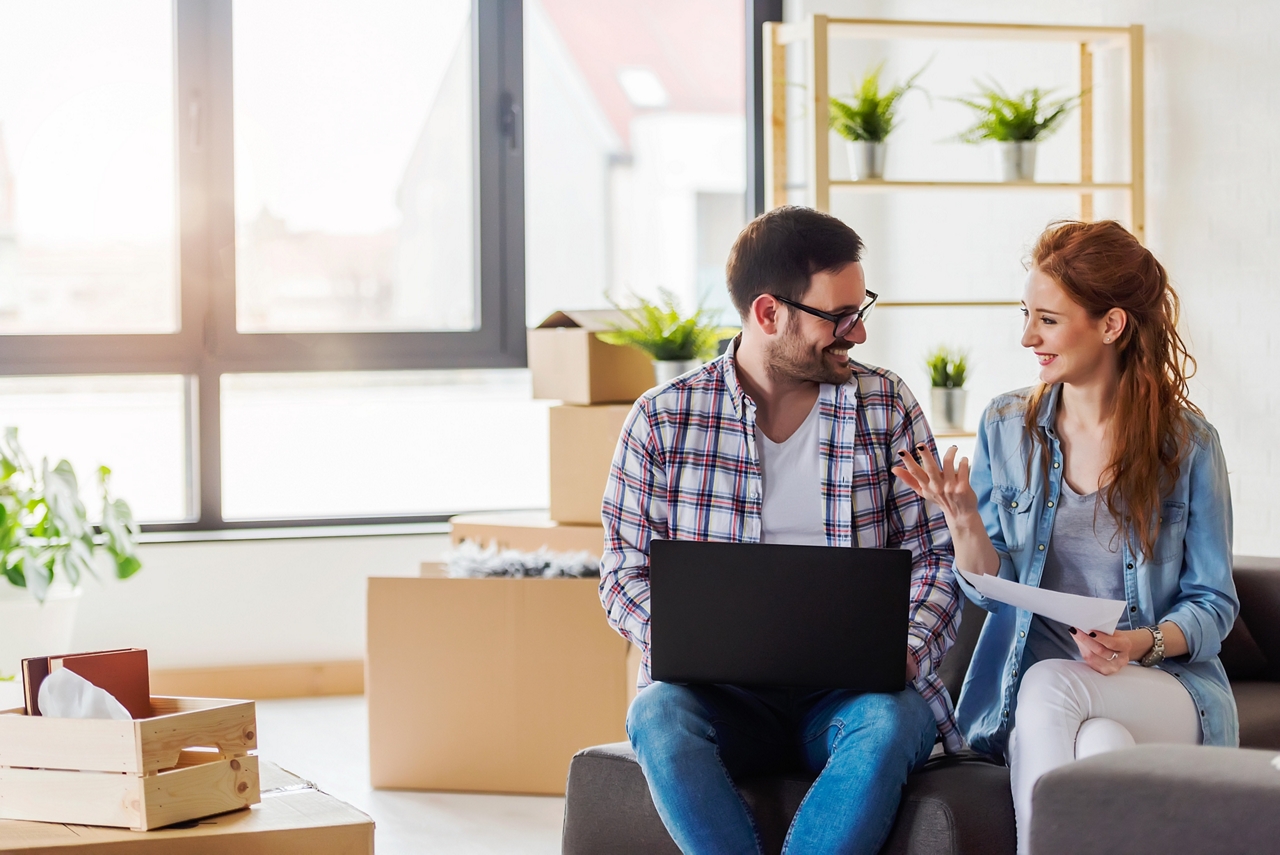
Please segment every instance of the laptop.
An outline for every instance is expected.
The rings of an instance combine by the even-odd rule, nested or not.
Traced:
[[[650,549],[650,652],[653,679],[663,682],[844,689],[866,692],[897,692],[905,683],[911,554],[909,550],[768,544],[751,544],[654,539]]]

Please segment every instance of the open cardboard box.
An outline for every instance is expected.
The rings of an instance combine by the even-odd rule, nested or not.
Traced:
[[[368,632],[366,680],[370,734],[371,779],[375,787],[563,795],[570,759],[582,747],[625,740],[625,714],[635,673],[628,676],[629,645],[610,628],[599,600],[597,579],[573,579],[373,577],[368,580]]]
[[[637,348],[607,344],[596,335],[627,323],[626,315],[616,310],[557,311],[527,333],[527,357],[533,385],[533,398],[556,399],[572,404],[630,403],[656,384],[651,359]]]
[[[465,514],[452,517],[450,521],[451,542],[456,545],[468,539],[485,548],[495,543],[500,549],[512,549],[531,552],[544,548],[557,552],[574,552],[585,551],[598,558],[604,554],[604,530],[598,519],[594,525],[563,524],[553,521],[547,511],[527,511]]]

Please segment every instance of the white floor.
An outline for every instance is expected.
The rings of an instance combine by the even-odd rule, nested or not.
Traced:
[[[560,852],[560,836],[564,799],[551,797],[470,795],[371,789],[369,779],[367,710],[364,697],[334,697],[258,702],[259,756],[315,783],[321,789],[369,814],[376,823],[376,852],[380,855],[487,853],[506,855],[549,855]]]

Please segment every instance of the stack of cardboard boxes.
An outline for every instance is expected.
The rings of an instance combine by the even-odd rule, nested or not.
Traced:
[[[640,655],[608,626],[594,579],[442,578],[438,565],[424,565],[422,578],[373,578],[369,579],[366,686],[369,708],[372,781],[377,787],[562,794],[572,754],[590,745],[625,740],[625,710],[633,694]],[[613,326],[616,312],[558,312],[529,334],[528,349],[534,397],[564,402],[550,410],[550,512],[460,515],[451,520],[451,539],[526,551],[604,552],[600,508],[615,446],[633,401],[653,385],[653,366],[641,351],[605,344],[595,334]]]
[[[653,385],[654,377],[651,360],[637,349],[606,344],[596,334],[611,328],[622,319],[620,313],[608,311],[557,312],[528,334],[528,360],[533,382],[533,398],[562,401],[550,410],[550,498],[549,513],[491,514],[460,515],[452,520],[452,541],[472,540],[481,544],[531,551],[544,547],[557,551],[586,551],[598,557],[603,548],[600,508],[612,458],[622,426],[633,402]]]

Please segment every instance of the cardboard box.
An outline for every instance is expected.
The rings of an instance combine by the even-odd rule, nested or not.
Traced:
[[[611,405],[589,406],[563,405],[550,408],[550,518],[559,523],[597,525],[601,523],[601,506],[611,464],[624,422],[632,405]]]
[[[627,321],[621,312],[606,310],[602,311],[556,311],[537,327],[527,332],[527,358],[532,377],[534,399],[556,399],[572,404],[631,403],[655,385],[653,366],[649,356],[636,348],[606,344],[597,337],[596,333],[610,330]]]
[[[42,855],[212,855],[233,852],[237,855],[371,855],[374,851],[374,824],[367,815],[315,788],[312,784],[264,760],[260,768],[262,802],[249,808],[181,825],[185,827],[139,832],[108,828],[19,821],[0,821],[0,853],[38,853]]]
[[[499,548],[533,551],[543,548],[559,552],[572,552],[585,551],[598,558],[604,553],[604,529],[598,522],[594,525],[573,525],[553,522],[546,511],[483,513],[458,515],[451,518],[451,540],[454,545],[468,539],[485,547],[496,543]]]
[[[367,700],[369,713],[371,778],[375,787],[562,795],[572,754],[587,746],[625,740],[628,644],[608,626],[594,579],[447,579],[413,577],[371,578],[368,582]]]

